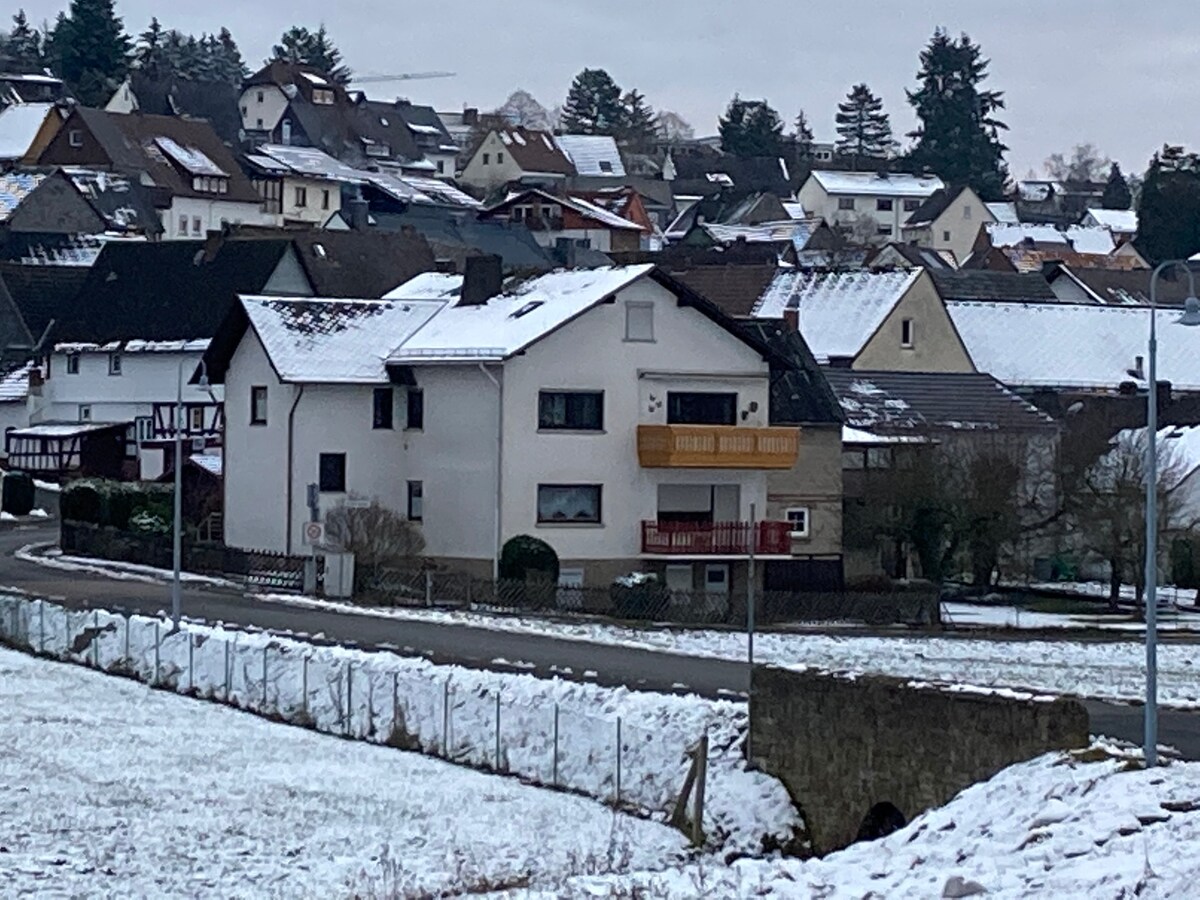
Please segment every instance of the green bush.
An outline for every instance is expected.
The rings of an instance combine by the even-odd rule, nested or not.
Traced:
[[[637,572],[617,578],[610,587],[610,597],[612,601],[614,613],[618,618],[647,620],[663,618],[669,608],[672,593],[656,574]]]
[[[171,486],[145,483],[128,483],[86,479],[70,483],[63,491],[60,500],[60,511],[64,521],[82,522],[124,530],[138,530],[130,523],[140,513],[147,513],[168,523],[172,520],[173,490]]]
[[[499,562],[499,576],[502,581],[529,581],[532,574],[535,580],[547,581],[552,584],[557,584],[559,576],[559,560],[557,554],[549,544],[538,538],[526,535],[520,535],[512,538],[503,546]]]
[[[35,503],[35,488],[33,480],[29,474],[21,472],[12,472],[4,474],[0,499],[0,507],[3,511],[16,516],[26,516],[33,510]]]
[[[96,483],[89,481],[77,481],[69,484],[62,492],[60,498],[60,513],[63,520],[87,523],[101,525],[104,508],[104,499]]]

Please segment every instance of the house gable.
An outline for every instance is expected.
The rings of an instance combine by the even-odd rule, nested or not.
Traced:
[[[23,200],[6,222],[9,232],[63,233],[68,234],[95,234],[105,231],[106,221],[92,208],[66,176],[61,172],[55,172],[45,178],[37,188]]]
[[[974,372],[975,368],[965,347],[953,324],[928,272],[923,271],[887,315],[877,330],[853,361],[852,368],[866,370],[924,372]]]
[[[314,296],[314,289],[301,261],[296,254],[294,246],[289,245],[264,285],[262,293],[283,296]]]

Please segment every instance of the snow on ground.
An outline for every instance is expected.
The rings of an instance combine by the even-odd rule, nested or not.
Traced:
[[[169,635],[169,623],[141,616],[125,617],[98,611],[71,611],[46,601],[0,595],[0,631],[31,649],[110,670],[128,672],[143,681],[222,701],[288,721],[310,723],[319,730],[378,743],[389,742],[474,766],[505,771],[537,783],[566,788],[667,822],[687,773],[687,753],[706,732],[710,740],[705,828],[711,850],[759,852],[766,837],[787,841],[802,824],[782,784],[767,774],[746,771],[741,748],[747,721],[746,704],[607,688],[573,682],[437,665],[424,660],[185,623],[183,631]]]
[[[816,861],[746,859],[725,868],[694,862],[665,874],[574,879],[566,888],[569,896],[628,896],[673,897],[886,898],[890,900],[985,895],[990,898],[1095,897],[1161,900],[1196,896],[1196,882],[1200,875],[1200,763],[1177,763],[1148,772],[1095,749],[1078,757],[1056,753],[1006,769],[988,781],[970,787],[945,806],[922,815],[900,831],[880,841],[856,845]]]
[[[116,580],[138,581],[145,583],[161,583],[173,577],[173,572],[145,565],[64,555],[50,543],[24,545],[15,554],[17,559],[50,568],[100,575]],[[181,581],[192,585],[206,585],[235,589],[239,586],[227,579],[185,572],[181,572]]]
[[[339,740],[151,689],[144,685],[0,649],[0,878],[5,896],[118,897],[338,897],[357,891],[386,896],[522,884],[552,889],[568,874],[599,866],[657,868],[682,859],[684,836],[666,826],[612,812],[591,800],[533,787],[399,750]]]
[[[1072,630],[1088,629],[1136,634],[1144,632],[1144,623],[1131,620],[1129,616],[1045,613],[1008,605],[942,602],[942,621],[956,627],[985,627],[991,629],[1041,630],[1067,629]],[[1158,628],[1160,632],[1200,632],[1200,618],[1190,611],[1182,615],[1174,610],[1163,608],[1159,611]],[[1160,594],[1160,601],[1170,599]]]

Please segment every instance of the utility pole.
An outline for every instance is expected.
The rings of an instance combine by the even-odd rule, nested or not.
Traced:
[[[755,557],[758,529],[755,503],[750,503],[750,530],[748,560],[747,606],[747,622],[748,706],[751,698],[753,685],[755,612],[756,594],[756,568]],[[752,761],[752,727],[748,724],[746,743],[746,755],[748,764]]]

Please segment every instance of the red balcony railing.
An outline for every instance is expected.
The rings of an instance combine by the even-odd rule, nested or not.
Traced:
[[[788,555],[791,551],[790,523],[765,521],[753,525],[748,522],[678,523],[670,522],[644,521],[642,525],[642,552],[648,554],[679,555],[748,555],[753,534],[755,554]]]

